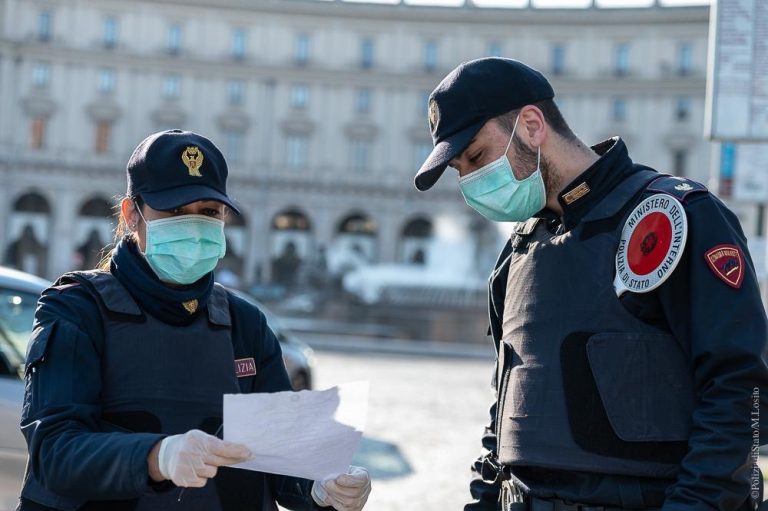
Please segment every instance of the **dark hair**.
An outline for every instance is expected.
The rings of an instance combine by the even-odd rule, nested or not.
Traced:
[[[547,99],[532,104],[540,109],[548,125],[558,134],[567,140],[573,141],[578,140],[576,136],[568,125],[559,109],[553,99]],[[501,115],[495,118],[502,128],[511,134],[513,129],[515,120],[521,109],[517,109]]]
[[[117,225],[114,232],[114,238],[113,242],[102,250],[101,258],[96,269],[104,271],[109,271],[110,267],[112,250],[117,244],[121,240],[126,237],[133,237],[135,241],[135,235],[129,227],[127,222],[122,213],[121,206],[123,199],[131,199],[138,208],[143,208],[144,203],[140,196],[130,197],[124,196],[118,198],[116,207],[114,206],[115,213],[114,214],[117,218]]]

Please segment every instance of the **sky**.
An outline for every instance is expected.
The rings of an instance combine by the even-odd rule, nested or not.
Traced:
[[[526,7],[530,1],[534,7],[544,8],[551,7],[571,7],[576,8],[589,6],[593,0],[473,0],[476,5],[483,7]],[[645,7],[651,5],[655,0],[595,0],[598,7]],[[462,5],[465,0],[404,0],[406,4],[417,5]],[[659,0],[661,5],[677,6],[682,5],[708,5],[710,0]],[[400,0],[346,0],[350,1],[361,1],[381,3],[398,3]]]

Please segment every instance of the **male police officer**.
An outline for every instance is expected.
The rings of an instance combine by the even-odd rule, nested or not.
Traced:
[[[699,183],[667,176],[632,162],[623,141],[616,137],[589,148],[574,135],[553,102],[554,91],[542,74],[515,60],[489,57],[459,65],[429,96],[429,121],[435,148],[414,178],[418,190],[430,189],[449,164],[458,171],[460,189],[468,205],[490,220],[518,222],[490,278],[490,329],[497,349],[496,398],[482,444],[488,452],[474,463],[473,501],[464,510],[516,509],[555,510],[662,509],[666,511],[751,509],[760,497],[760,475],[750,458],[759,421],[754,420],[768,392],[766,362],[766,319],[745,238],[736,217]]]

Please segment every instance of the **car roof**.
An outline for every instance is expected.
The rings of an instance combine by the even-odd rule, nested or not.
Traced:
[[[44,279],[28,273],[5,267],[0,266],[0,287],[39,295],[44,290],[51,285],[50,281]]]

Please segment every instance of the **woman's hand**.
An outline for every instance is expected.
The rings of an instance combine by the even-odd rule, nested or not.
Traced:
[[[192,430],[184,434],[166,437],[152,449],[148,457],[149,476],[155,481],[170,480],[179,487],[204,487],[208,479],[216,475],[218,467],[240,463],[249,460],[252,455],[249,449],[243,445],[225,441],[199,430]]]
[[[312,497],[319,506],[331,506],[338,511],[360,511],[365,505],[371,490],[371,480],[367,470],[361,467],[351,466],[347,473],[339,475],[335,478],[322,481],[315,481],[312,488]]]

